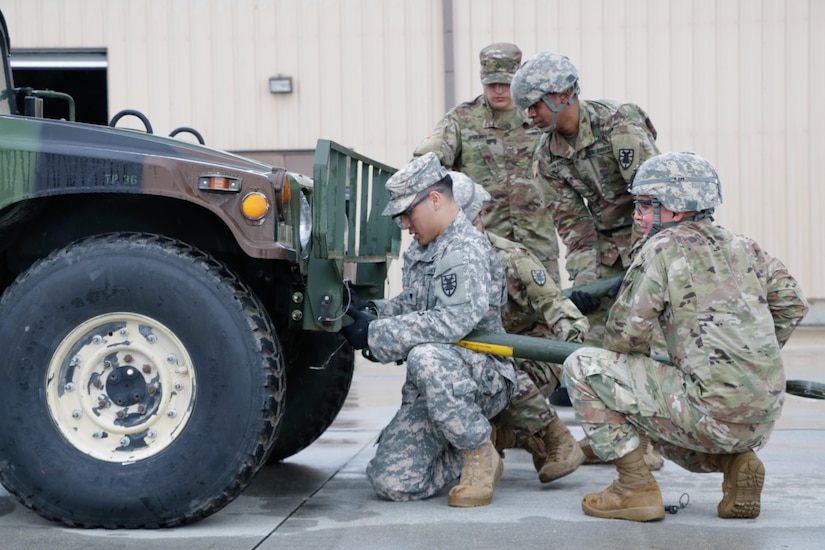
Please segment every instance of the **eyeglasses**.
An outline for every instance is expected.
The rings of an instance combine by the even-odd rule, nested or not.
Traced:
[[[637,214],[642,215],[643,213],[643,207],[652,207],[654,202],[653,200],[642,200],[638,199],[634,201],[634,209]]]
[[[430,193],[426,193],[420,197],[416,199],[403,211],[391,217],[399,226],[403,228],[402,218],[409,218],[413,211],[416,207],[427,199]]]
[[[442,188],[435,188],[433,189],[425,190],[423,195],[417,199],[416,199],[403,211],[391,217],[400,227],[404,228],[402,222],[402,218],[409,218],[415,208],[429,197],[430,192],[434,191],[443,194],[446,190]],[[444,177],[449,179],[449,175]]]

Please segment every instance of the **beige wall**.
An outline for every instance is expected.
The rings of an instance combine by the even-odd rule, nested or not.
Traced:
[[[825,256],[823,250],[825,192],[816,184],[825,170],[825,108],[818,96],[825,86],[825,3],[818,0],[385,0],[5,0],[2,6],[15,48],[106,48],[109,56],[109,113],[132,107],[147,113],[158,134],[185,124],[199,129],[210,146],[250,152],[311,149],[318,137],[333,139],[389,164],[400,166],[450,105],[445,105],[445,95],[462,102],[480,93],[477,51],[494,40],[518,43],[527,57],[543,49],[566,53],[580,69],[583,97],[620,97],[643,105],[657,126],[661,150],[695,150],[715,164],[723,181],[724,203],[717,211],[717,222],[750,235],[786,262],[811,298],[825,299]],[[294,94],[271,95],[267,79],[279,73],[293,76]],[[454,74],[445,68],[445,51],[454,58]],[[454,89],[446,95],[444,87],[454,76]]]

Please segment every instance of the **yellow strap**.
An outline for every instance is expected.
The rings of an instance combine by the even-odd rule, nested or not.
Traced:
[[[509,357],[514,357],[514,352],[513,347],[500,345],[461,340],[462,341],[457,342],[457,345],[473,351]]]

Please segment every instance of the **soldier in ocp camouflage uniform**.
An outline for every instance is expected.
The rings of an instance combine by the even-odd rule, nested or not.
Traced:
[[[393,500],[412,500],[430,497],[460,477],[459,484],[450,490],[447,503],[452,506],[479,506],[489,504],[504,466],[491,441],[491,426],[488,420],[507,406],[517,379],[511,359],[472,351],[454,344],[474,329],[503,333],[501,312],[506,299],[503,269],[488,241],[475,229],[453,200],[451,178],[433,153],[414,159],[385,183],[392,197],[383,214],[396,218],[403,229],[408,229],[415,239],[405,253],[402,272],[403,292],[391,299],[366,302],[348,312],[356,321],[341,330],[356,350],[368,346],[373,357],[381,363],[407,359],[407,374],[399,410],[380,436],[375,456],[367,465],[367,475],[378,496]],[[379,317],[373,321],[361,309],[372,307]]]
[[[507,43],[496,43],[483,48],[480,53],[481,77],[484,93],[473,100],[456,106],[443,117],[431,134],[419,144],[413,154],[417,156],[432,151],[448,169],[463,172],[486,189],[492,195],[492,204],[485,216],[485,227],[510,240],[520,243],[536,255],[554,282],[560,284],[558,269],[558,243],[552,217],[546,206],[542,191],[533,180],[532,158],[540,133],[514,104],[510,92],[510,81],[521,63],[522,53],[516,45]]]
[[[752,240],[713,225],[711,215],[721,200],[721,188],[715,169],[704,159],[692,153],[667,153],[643,162],[631,183],[630,193],[636,198],[636,218],[646,239],[627,273],[608,320],[605,346],[609,349],[583,348],[570,355],[564,363],[570,395],[593,453],[616,465],[620,479],[603,492],[586,495],[581,504],[586,515],[644,521],[660,519],[665,516],[659,486],[642,461],[640,433],[645,432],[664,455],[691,472],[723,472],[723,498],[717,509],[722,518],[755,518],[760,512],[765,469],[754,451],[767,442],[784,402],[785,379],[780,350],[809,308],[801,290],[784,265]],[[652,328],[662,326],[672,366],[649,358]]]
[[[589,327],[587,320],[546,275],[546,271],[535,256],[525,248],[484,229],[483,221],[484,204],[491,198],[486,190],[463,173],[450,172],[454,185],[454,195],[458,204],[476,228],[487,236],[506,271],[508,299],[503,316],[504,329],[509,333],[574,342],[581,342]],[[505,449],[519,447],[530,452],[541,483],[548,483],[574,472],[585,458],[578,444],[546,398],[558,387],[561,376],[561,365],[526,359],[517,359],[517,388],[509,406],[492,420],[495,430],[495,446],[502,454]]]
[[[579,72],[566,56],[543,51],[528,59],[514,75],[511,86],[514,101],[543,133],[535,151],[537,181],[549,189],[548,202],[559,235],[567,248],[566,267],[574,286],[623,273],[631,261],[633,214],[632,198],[627,191],[628,182],[637,166],[659,152],[655,142],[657,133],[647,114],[637,105],[623,101],[579,99]],[[585,303],[575,294],[572,299],[589,317],[592,330],[585,341],[600,346],[607,312],[612,301],[607,298]]]

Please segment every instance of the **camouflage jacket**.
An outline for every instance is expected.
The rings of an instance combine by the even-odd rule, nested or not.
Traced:
[[[683,222],[655,234],[642,246],[625,277],[625,283],[609,313],[604,346],[614,351],[648,353],[653,326],[660,325],[664,333],[669,356],[676,367],[684,372],[687,390],[712,418],[735,423],[759,423],[774,420],[779,417],[784,399],[785,380],[780,350],[808,310],[807,302],[798,284],[779,260],[771,256],[750,239],[713,225],[709,219],[692,222]]]
[[[402,273],[403,292],[393,298],[375,301],[379,318],[370,323],[368,337],[370,351],[378,361],[387,362],[404,359],[411,348],[422,343],[456,343],[474,329],[504,333],[501,317],[506,298],[503,268],[489,242],[461,212],[442,235],[423,248],[415,240],[404,253]],[[457,347],[463,355],[478,353]],[[502,359],[500,363],[511,367],[511,363]]]
[[[573,142],[556,132],[543,135],[535,153],[537,180],[549,188],[549,205],[558,232],[567,249],[566,268],[575,284],[582,284],[599,278],[598,263],[611,267],[619,258],[626,267],[630,262],[633,205],[631,196],[626,189],[636,166],[660,152],[655,143],[656,131],[646,113],[638,105],[607,100],[580,100],[579,130]]]
[[[559,249],[552,217],[546,208],[545,193],[537,187],[533,179],[532,158],[541,133],[529,123],[528,119],[518,110],[505,112],[493,111],[482,94],[474,100],[460,104],[445,115],[430,135],[419,144],[413,154],[419,156],[429,152],[435,153],[446,168],[464,173],[491,193],[492,199],[484,220],[485,227],[506,238],[521,243],[530,250],[545,264],[558,259]]]
[[[524,247],[488,231],[486,234],[505,270],[507,285],[508,301],[504,311],[503,322],[506,332],[515,334],[552,336],[556,340],[581,342],[589,327],[589,322],[573,303],[563,295],[556,284],[548,277],[545,269],[534,255]]]

